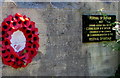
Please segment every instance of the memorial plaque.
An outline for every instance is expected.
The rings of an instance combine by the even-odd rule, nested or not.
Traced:
[[[102,16],[104,15],[83,15],[82,20],[83,18],[83,26],[82,31],[83,35],[82,33],[83,38],[83,42],[96,42],[107,41],[111,41],[116,40],[116,34],[114,30],[111,29],[114,27],[111,23],[115,22],[116,20],[116,16],[114,15]]]

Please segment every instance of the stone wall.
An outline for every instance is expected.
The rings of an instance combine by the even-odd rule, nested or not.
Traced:
[[[7,2],[2,4],[2,19],[6,18],[8,15],[12,14],[12,15],[18,12],[31,18],[31,20],[35,21],[36,22],[36,26],[37,28],[38,26],[40,35],[39,34],[40,39],[40,43],[41,47],[39,48],[39,52],[37,56],[34,58],[32,63],[30,64],[25,68],[17,69],[17,70],[5,65],[3,65],[2,70],[2,75],[5,76],[110,76],[114,74],[118,64],[118,52],[113,51],[110,46],[104,46],[104,42],[102,43],[82,43],[82,15],[85,14],[99,14],[95,12],[99,9],[104,8],[106,9],[103,11],[109,14],[113,14],[117,16],[118,18],[118,3],[116,2],[112,2],[108,3],[104,2],[89,2],[69,3],[17,3],[11,3]],[[109,42],[109,44],[113,44],[113,42]]]

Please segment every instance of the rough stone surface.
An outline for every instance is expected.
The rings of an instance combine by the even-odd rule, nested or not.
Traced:
[[[2,73],[3,76],[109,76],[114,74],[118,64],[118,52],[113,52],[110,46],[104,46],[104,43],[82,43],[82,15],[85,14],[97,14],[96,12],[98,9],[105,8],[105,12],[109,14],[114,14],[118,17],[118,6],[117,2],[108,3],[98,2],[99,3],[93,2],[80,2],[78,3],[51,3],[53,4],[47,3],[43,3],[45,4],[39,3],[31,3],[27,4],[23,3],[4,3],[2,9],[2,19],[6,18],[9,14],[14,14],[18,12],[24,15],[24,14],[31,18],[31,20],[35,21],[36,25],[39,29],[40,45],[42,46],[39,48],[39,52],[38,55],[34,58],[32,63],[27,66],[26,68],[18,69],[17,70],[5,65],[3,66]],[[36,5],[39,5],[39,7],[35,8]],[[28,9],[28,5],[31,5],[30,9],[29,7]]]

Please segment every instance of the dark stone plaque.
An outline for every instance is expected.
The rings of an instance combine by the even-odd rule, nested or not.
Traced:
[[[104,15],[83,15],[82,18],[83,22],[81,23],[83,23],[82,34],[82,38],[83,42],[95,42],[108,41],[112,41],[116,40],[116,34],[114,30],[112,30],[113,26],[114,25],[110,24],[116,21],[116,16],[114,15],[102,16]]]

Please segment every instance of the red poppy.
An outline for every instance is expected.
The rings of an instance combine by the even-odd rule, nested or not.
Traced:
[[[33,35],[32,40],[33,41],[38,42],[39,40],[39,39],[38,35]]]
[[[38,28],[35,28],[35,22],[31,21],[30,18],[29,18],[24,15],[24,16],[18,13],[17,12],[14,16],[10,15],[6,18],[4,20],[1,25],[0,30],[1,28],[0,33],[1,31],[2,35],[0,35],[0,44],[2,44],[2,47],[1,45],[0,50],[2,54],[2,59],[3,63],[10,66],[14,68],[18,68],[25,67],[32,61],[33,57],[35,57],[37,53],[39,45]],[[21,48],[21,43],[16,44],[11,42],[11,40],[13,36],[12,36],[15,31],[16,33],[19,29],[20,32],[22,32],[26,39],[25,46],[22,50],[19,50],[20,46]]]
[[[2,25],[2,27],[3,25],[2,30],[8,31],[10,27],[9,26],[6,22],[3,22]]]
[[[14,16],[10,15],[8,17],[4,19],[4,22],[8,23],[9,25],[13,19],[13,17]]]

